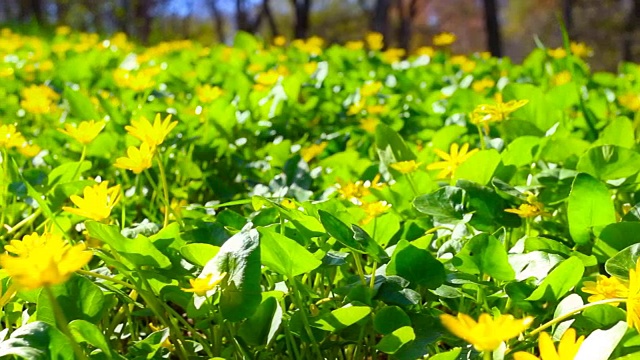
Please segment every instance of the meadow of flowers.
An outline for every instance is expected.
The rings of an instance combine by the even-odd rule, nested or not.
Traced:
[[[384,46],[384,39],[374,32],[361,41],[329,46],[320,38],[289,41],[279,36],[271,43],[240,33],[232,46],[208,46],[184,40],[142,48],[119,33],[108,39],[61,28],[46,38],[0,30],[0,232],[4,252],[0,255],[0,357],[35,359],[505,359],[580,360],[633,359],[640,357],[640,152],[640,65],[623,63],[616,73],[591,71],[587,61],[593,54],[587,45],[568,41],[561,48],[537,48],[520,65],[482,53],[462,55],[450,51],[456,35],[443,33],[412,54]]]

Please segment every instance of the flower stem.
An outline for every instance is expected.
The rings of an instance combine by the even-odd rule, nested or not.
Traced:
[[[306,331],[311,341],[313,349],[316,353],[318,359],[323,359],[323,357],[318,344],[313,334],[310,324],[309,320],[305,311],[303,302],[300,296],[300,293],[294,277],[289,277],[290,282],[292,285],[293,291],[293,295],[296,305],[301,313],[301,317]]]
[[[569,318],[578,313],[585,310],[590,307],[603,304],[614,303],[626,302],[628,299],[620,298],[613,298],[611,299],[606,299],[590,303],[584,305],[574,309],[567,313],[563,315],[553,319],[542,325],[537,328],[528,334],[527,336],[533,336],[546,329]]]
[[[79,162],[78,161],[78,165],[75,170],[71,178],[73,182],[74,179],[75,180],[76,177],[80,171],[82,164],[85,159],[86,155],[86,145],[83,145],[83,146]]]
[[[165,170],[159,154],[156,158],[159,168],[163,189],[163,194],[165,202],[164,217],[163,228],[167,227],[169,220],[170,204],[169,199],[169,195],[167,182]]]
[[[490,351],[484,351],[483,354],[483,360],[492,360],[492,356]]]
[[[484,138],[484,134],[480,126],[478,125],[476,126],[478,130],[480,144],[481,150],[485,150],[486,148],[486,146]]]
[[[48,297],[52,305],[53,310],[56,321],[58,327],[62,332],[68,338],[75,353],[77,358],[81,360],[86,360],[88,359],[78,343],[77,342],[71,332],[68,326],[68,323],[62,309],[59,304],[55,296],[48,285],[43,288]]]
[[[107,276],[97,273],[80,269],[81,270],[77,270],[77,273],[90,277],[93,277],[112,282],[123,286],[136,291],[136,287],[130,284],[112,277]]]

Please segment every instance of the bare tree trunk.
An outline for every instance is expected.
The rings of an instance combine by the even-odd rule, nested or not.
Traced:
[[[133,13],[134,13],[136,22],[136,26],[140,40],[144,43],[148,43],[151,32],[152,19],[151,12],[153,5],[153,0],[138,0],[135,4]]]
[[[391,7],[391,0],[376,0],[376,1],[371,18],[371,22],[370,26],[372,31],[378,32],[382,34],[386,40],[389,38],[389,15]]]
[[[562,5],[563,18],[565,23],[565,26],[567,31],[570,36],[572,35],[574,31],[573,12],[573,6],[574,0],[563,0]]]
[[[400,19],[400,23],[398,31],[398,42],[400,47],[404,49],[408,52],[410,49],[411,40],[413,32],[413,24],[417,11],[418,0],[410,0],[409,5],[405,6],[404,0],[397,1],[397,6]]]
[[[219,42],[224,43],[226,39],[226,35],[224,25],[224,16],[218,6],[217,0],[209,0],[207,3],[211,11],[213,17],[214,27]]]
[[[36,20],[39,25],[44,25],[46,20],[45,18],[44,11],[43,1],[41,0],[31,0],[30,3],[34,16]]]
[[[238,31],[247,31],[251,32],[251,25],[249,21],[247,11],[245,7],[245,0],[236,0],[236,23]]]
[[[633,0],[632,5],[632,9],[629,13],[627,17],[626,22],[624,29],[622,49],[622,55],[623,61],[633,61],[634,59],[632,45],[633,47],[634,34],[636,27],[637,22],[640,20],[640,0]]]
[[[295,13],[294,38],[305,38],[308,36],[308,32],[310,23],[310,18],[311,0],[291,0]]]
[[[271,33],[272,36],[276,36],[279,35],[279,32],[272,12],[271,11],[269,4],[270,0],[263,0],[263,10],[262,10],[268,22]]]
[[[502,56],[500,27],[498,19],[498,9],[497,5],[496,0],[484,0],[485,22],[486,31],[487,35],[487,42],[488,48],[492,55],[496,57],[500,57]]]

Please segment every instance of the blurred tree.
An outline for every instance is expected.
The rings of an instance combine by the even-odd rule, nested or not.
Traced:
[[[311,0],[290,0],[292,5],[294,9],[295,16],[294,31],[294,38],[304,38],[308,37],[309,28],[310,24],[310,14],[312,2]]]
[[[631,6],[631,11],[627,15],[624,28],[624,32],[622,37],[623,41],[622,46],[622,59],[625,61],[634,61],[633,44],[635,36],[634,35],[637,29],[637,25],[640,20],[640,0],[633,0]]]
[[[498,8],[495,0],[484,0],[485,25],[486,29],[487,37],[487,45],[489,50],[493,56],[500,57],[502,56],[501,43],[501,36],[498,12]]]
[[[409,0],[407,4],[402,0],[397,0],[397,5],[399,20],[398,36],[397,38],[399,46],[407,51],[411,50],[410,49],[410,44],[412,36],[413,29],[413,25],[415,18],[418,13],[418,0]]]
[[[218,5],[219,1],[217,0],[207,0],[206,3],[212,15],[213,20],[214,24],[214,27],[218,41],[224,43],[226,40],[226,36],[224,16]]]

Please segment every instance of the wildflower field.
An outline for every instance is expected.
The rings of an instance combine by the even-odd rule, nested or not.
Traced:
[[[5,29],[0,33],[0,238],[4,250],[0,257],[0,357],[35,359],[490,359],[595,360],[640,358],[640,157],[640,65],[625,62],[616,73],[591,71],[589,46],[566,39],[563,48],[537,48],[520,65],[482,53],[461,55],[451,52],[454,34],[441,34],[412,54],[386,47],[379,33],[341,45],[328,45],[320,38],[288,41],[280,36],[271,43],[240,33],[232,46],[179,41],[142,48],[119,33],[108,39],[60,28],[48,37],[25,36]]]

